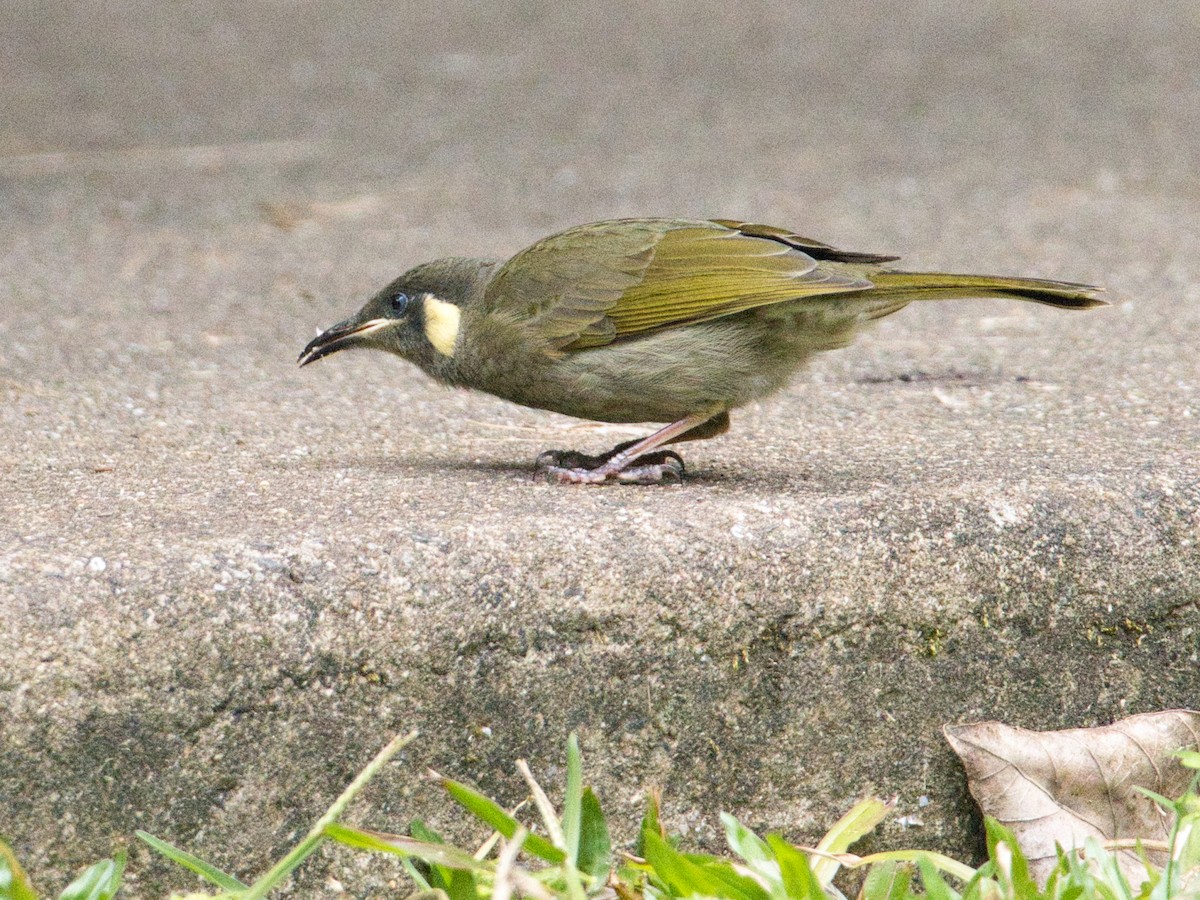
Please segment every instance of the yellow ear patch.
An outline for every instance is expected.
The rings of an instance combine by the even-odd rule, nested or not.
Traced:
[[[444,356],[452,357],[460,325],[461,311],[455,304],[444,301],[431,294],[425,294],[424,299],[424,324],[426,336],[434,348]]]

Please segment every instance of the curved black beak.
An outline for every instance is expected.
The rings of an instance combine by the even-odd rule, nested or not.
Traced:
[[[354,318],[333,326],[312,340],[299,355],[297,362],[302,367],[344,348],[355,345],[365,335],[392,324],[394,320],[385,318],[379,318],[361,322]]]

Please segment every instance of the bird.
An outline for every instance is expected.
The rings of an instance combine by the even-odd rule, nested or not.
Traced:
[[[731,219],[619,218],[576,226],[537,241],[505,261],[455,256],[415,266],[379,290],[352,316],[320,333],[300,352],[300,367],[350,347],[383,350],[411,362],[439,383],[482,391],[521,405],[607,423],[670,423],[644,438],[626,441],[599,455],[553,449],[538,455],[534,470],[550,482],[574,484],[648,484],[683,481],[683,458],[665,445],[714,437],[730,429],[730,411],[783,389],[802,365],[817,353],[845,347],[863,327],[914,302],[971,297],[1007,297],[1075,311],[1108,305],[1094,285],[1034,278],[904,271],[890,266],[900,257],[842,250],[778,227]]]

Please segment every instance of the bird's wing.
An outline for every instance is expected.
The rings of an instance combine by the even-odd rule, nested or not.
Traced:
[[[642,219],[595,223],[570,229],[545,239],[518,253],[499,270],[485,291],[485,308],[518,319],[544,341],[549,352],[566,352],[604,345],[619,338],[673,325],[694,324],[770,304],[821,295],[863,290],[872,286],[870,280],[841,266],[822,267],[819,258],[839,262],[878,262],[889,258],[843,252],[774,228],[729,221]]]

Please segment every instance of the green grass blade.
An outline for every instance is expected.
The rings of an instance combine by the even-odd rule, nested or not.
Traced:
[[[88,868],[60,894],[60,900],[111,900],[119,889],[125,864],[125,853],[118,853],[114,859],[101,861]]]
[[[852,844],[872,831],[882,822],[893,809],[893,805],[875,797],[868,797],[857,803],[833,825],[817,845],[817,849],[830,853],[845,853]]]
[[[775,858],[767,843],[733,816],[727,813],[720,813],[720,820],[724,827],[727,843],[730,849],[747,863],[751,864],[766,863],[775,863]]]
[[[242,891],[249,889],[247,885],[202,859],[144,831],[138,830],[135,835],[161,855],[207,880],[211,883],[228,891]]]
[[[409,858],[401,857],[400,862],[405,871],[418,889],[418,896],[423,893],[435,892],[445,894],[440,888],[434,888],[429,881],[416,867]]]
[[[1161,807],[1170,812],[1176,811],[1176,802],[1151,790],[1138,785],[1132,785],[1134,790],[1152,800]]]
[[[1002,843],[1008,851],[1009,864],[1007,868],[997,865],[997,873],[1002,884],[1007,881],[1015,896],[1021,898],[1038,896],[1038,889],[1029,872],[1027,859],[1013,833],[993,817],[985,816],[984,820],[989,859],[999,861],[1002,857],[998,850]]]
[[[431,864],[457,870],[487,870],[489,866],[465,851],[447,844],[421,841],[411,837],[361,829],[339,823],[329,823],[323,830],[325,837],[354,849],[386,853],[403,857],[415,857]]]
[[[894,851],[883,851],[860,858],[852,867],[857,868],[889,862],[912,862],[919,863],[923,860],[939,871],[949,875],[964,883],[969,882],[977,874],[976,870],[965,864],[937,852],[924,850],[898,850]]]
[[[562,815],[562,826],[567,858],[573,866],[577,864],[581,831],[582,777],[582,761],[577,735],[572,731],[567,740],[567,776]]]
[[[922,856],[915,859],[927,900],[961,900],[960,895],[947,884],[938,868],[926,857]]]
[[[1176,751],[1175,755],[1185,767],[1200,771],[1200,751],[1183,749]]]
[[[685,897],[696,895],[733,900],[766,900],[768,895],[756,882],[735,872],[731,864],[713,857],[685,856],[674,849],[656,832],[649,830],[643,833],[644,856],[655,877],[665,885],[672,896]]]
[[[852,844],[873,830],[891,811],[893,806],[878,798],[868,797],[856,804],[833,825],[817,845],[817,849],[832,854],[845,853]],[[841,865],[836,860],[818,857],[812,861],[812,871],[823,886],[829,886]]]
[[[410,822],[409,829],[409,834],[416,839],[427,843],[444,844],[446,843],[445,839],[437,832],[432,829],[421,819],[414,819]]]
[[[366,784],[401,750],[415,739],[418,733],[414,731],[404,735],[398,735],[385,745],[359,773],[313,826],[303,840],[246,890],[243,900],[261,900],[295,869],[317,850],[321,842],[326,839],[324,831],[326,826],[335,822]]]
[[[478,884],[472,871],[459,869],[453,869],[451,875],[450,882],[446,890],[449,900],[480,900],[481,894]]]
[[[534,804],[542,818],[549,841],[566,852],[567,849],[562,827],[558,815],[549,799],[524,760],[518,760],[516,766],[529,787]]]
[[[606,821],[597,798],[589,786],[584,789],[581,800],[579,847],[577,863],[579,870],[599,880],[603,880],[611,869],[612,863],[612,845]]]
[[[655,791],[647,792],[646,805],[635,846],[635,855],[645,858],[644,837],[647,832],[652,832],[660,836],[664,834],[659,815],[659,799]]]
[[[726,888],[721,897],[746,897],[768,900],[769,894],[755,878],[742,874],[730,861],[712,856],[697,854],[683,854],[684,858],[702,868],[711,876],[719,880]]]
[[[443,837],[437,832],[430,828],[421,819],[413,819],[410,823],[408,831],[410,836],[422,842],[441,845],[446,843]],[[429,887],[433,889],[441,889],[445,891],[450,884],[451,870],[431,863],[429,877]],[[405,864],[407,868],[411,864]]]
[[[24,871],[12,850],[4,841],[0,839],[0,900],[39,900]]]
[[[911,889],[912,871],[909,865],[893,861],[887,861],[873,867],[865,880],[861,894],[862,900],[906,900],[913,896]]]
[[[480,895],[474,871],[487,870],[489,865],[465,851],[446,844],[418,840],[408,836],[364,830],[334,822],[326,825],[322,832],[329,839],[355,849],[386,853],[399,856],[406,862],[413,857],[428,863],[437,875],[435,891],[442,891],[451,900],[478,900]]]
[[[569,900],[586,900],[586,895],[581,880],[579,871],[574,865],[567,863],[561,869],[567,888],[566,894]]]
[[[815,875],[807,857],[794,847],[776,835],[768,835],[766,840],[779,865],[782,882],[787,897],[791,900],[827,900],[823,887]]]
[[[442,784],[453,799],[486,824],[492,827],[507,839],[511,839],[519,826],[518,822],[496,803],[485,796],[461,783],[448,778],[442,778]],[[562,863],[566,858],[566,853],[538,835],[529,834],[524,843],[524,848],[534,855],[550,863]]]

